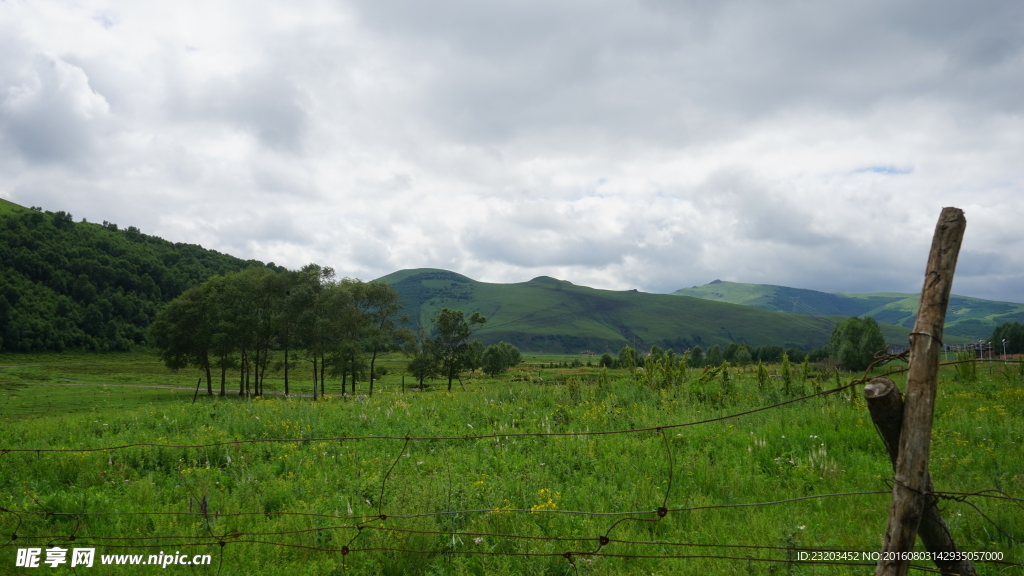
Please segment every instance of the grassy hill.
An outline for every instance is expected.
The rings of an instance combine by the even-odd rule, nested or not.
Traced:
[[[712,301],[737,304],[767,310],[807,315],[870,316],[883,323],[912,328],[920,295],[903,293],[876,293],[854,294],[830,293],[779,286],[715,281],[706,285],[678,290],[673,295],[694,297]],[[1024,304],[993,301],[954,295],[950,299],[945,333],[971,340],[990,337],[996,325],[1008,322],[1024,322]]]
[[[477,311],[489,319],[477,334],[487,345],[504,339],[528,351],[573,352],[588,349],[598,353],[618,350],[627,344],[648,347],[654,344],[680,351],[698,344],[705,347],[738,342],[754,345],[774,344],[810,349],[825,345],[839,316],[816,316],[797,315],[696,298],[628,291],[598,290],[543,276],[523,283],[499,284],[479,282],[453,272],[435,269],[401,270],[380,278],[398,290],[414,325],[424,328],[441,308],[460,309],[468,314]],[[883,325],[883,332],[890,343],[905,343],[909,329]]]
[[[12,202],[0,198],[0,214],[13,213],[18,213],[23,212],[29,210],[21,206]]]

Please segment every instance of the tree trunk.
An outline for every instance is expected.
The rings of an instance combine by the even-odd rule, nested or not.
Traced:
[[[316,401],[317,399],[317,357],[315,353],[313,355],[313,370],[312,374],[313,380],[313,400]]]
[[[882,556],[876,566],[876,576],[906,575],[910,560],[896,559],[912,549],[923,513],[933,501],[928,492],[930,481],[928,470],[930,444],[944,323],[956,263],[966,224],[962,211],[956,208],[943,208],[933,236],[916,322],[910,336],[910,355],[906,396],[890,514],[881,552]]]
[[[325,396],[325,362],[324,355],[325,354],[321,353],[320,362],[320,386],[321,396]]]
[[[369,396],[373,397],[372,396],[374,387],[375,371],[374,373],[375,364],[375,360],[377,352],[376,346],[374,347],[371,358],[370,367],[370,373],[369,377],[370,379],[369,392]]]
[[[257,331],[254,354],[254,368],[253,396],[260,396],[259,383],[259,369],[261,354],[261,342]]]
[[[239,387],[239,396],[245,396],[245,381],[244,372],[245,359],[246,355],[244,346],[240,349],[239,366],[239,374],[240,378]]]
[[[222,397],[226,396],[226,364],[227,360],[226,357],[221,357],[221,383],[220,396]]]
[[[352,395],[354,396],[356,393],[357,367],[356,364],[356,355],[354,351],[351,355],[352,382]]]
[[[887,449],[894,471],[897,463],[904,408],[904,403],[899,390],[893,381],[887,378],[873,378],[863,391],[872,419],[878,430]],[[937,506],[934,498],[930,498],[930,502],[921,518],[918,534],[926,549],[938,558],[956,558],[960,556],[960,552]],[[941,573],[948,576],[976,576],[976,572],[970,560],[945,560],[935,559],[934,563]],[[925,491],[930,493],[934,489],[929,477],[925,485]]]
[[[289,349],[288,345],[289,341],[289,332],[287,326],[285,330],[284,351],[284,393],[286,397],[289,395]]]
[[[213,397],[212,381],[210,365],[209,359],[209,355],[208,351],[204,350],[203,355],[203,361],[206,377],[208,389],[208,395]]]

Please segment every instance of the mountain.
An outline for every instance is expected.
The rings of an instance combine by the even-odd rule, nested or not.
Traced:
[[[869,316],[883,322],[912,329],[920,295],[903,293],[876,293],[854,294],[830,293],[781,286],[727,282],[716,280],[706,285],[678,290],[672,295],[693,297],[719,302],[737,304],[760,309],[813,316]],[[948,307],[945,334],[958,336],[971,341],[990,337],[996,325],[1009,322],[1024,322],[1024,304],[1002,302],[952,295]]]
[[[680,351],[698,344],[706,348],[716,344],[723,346],[735,341],[756,346],[770,344],[811,349],[825,345],[839,316],[821,317],[791,314],[684,296],[594,289],[543,276],[522,283],[502,284],[480,282],[450,271],[435,269],[413,269],[395,272],[379,279],[392,285],[399,293],[414,326],[425,328],[441,308],[459,309],[466,313],[479,312],[488,319],[476,334],[487,345],[503,340],[529,351],[572,352],[588,349],[594,352],[616,351],[628,344],[645,348],[655,344]],[[883,333],[891,343],[906,343],[909,329],[883,324]]]
[[[70,348],[92,350],[124,350],[143,342],[145,331],[159,306],[213,275],[265,264],[253,260],[247,261],[190,244],[174,243],[143,234],[137,228],[119,229],[116,224],[75,223],[70,214],[45,212],[38,208],[25,208],[5,200],[0,200],[0,351],[58,351]],[[276,270],[284,269],[267,264]]]

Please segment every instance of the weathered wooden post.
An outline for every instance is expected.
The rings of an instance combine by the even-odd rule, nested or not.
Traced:
[[[904,402],[900,392],[893,381],[887,378],[874,378],[865,386],[863,394],[872,418],[886,446],[894,471],[898,460],[898,452],[904,409]],[[927,550],[938,558],[934,562],[943,575],[976,576],[976,572],[970,560],[951,560],[960,557],[959,550],[933,498],[926,508],[920,522],[918,533]],[[929,477],[923,490],[929,493],[934,489]]]
[[[910,335],[910,356],[906,397],[897,458],[892,502],[880,558],[876,567],[876,576],[905,575],[910,567],[906,554],[912,550],[923,513],[934,501],[929,489],[928,461],[944,321],[957,259],[966,224],[962,209],[947,207],[942,210],[934,233],[915,325]]]

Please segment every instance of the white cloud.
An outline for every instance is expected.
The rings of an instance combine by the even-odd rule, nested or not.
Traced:
[[[488,281],[521,281],[544,274],[599,287],[668,291],[718,278],[840,291],[917,290],[935,220],[942,205],[964,207],[969,223],[956,288],[961,293],[1021,302],[1024,276],[1023,137],[1024,10],[1019,3],[863,2],[842,5],[798,2],[494,2],[385,0],[305,3],[299,7],[280,2],[144,4],[112,1],[69,4],[43,1],[0,3],[0,197],[139,228],[149,233],[294,267],[316,260],[345,275],[371,278],[405,267],[442,267]]]

